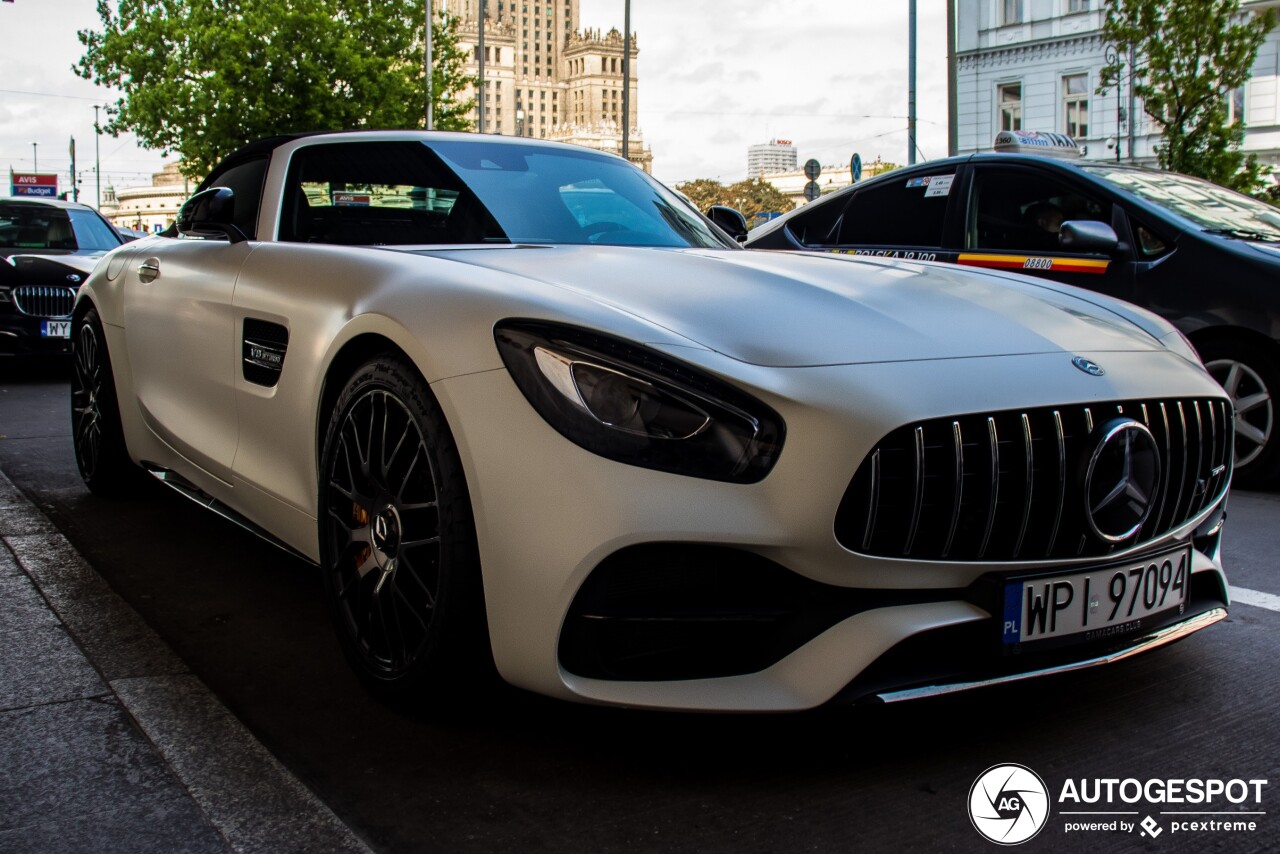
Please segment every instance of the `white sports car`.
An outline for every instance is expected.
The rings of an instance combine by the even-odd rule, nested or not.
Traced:
[[[1224,617],[1228,598],[1218,548],[1232,458],[1232,404],[1173,326],[1151,314],[1097,294],[1039,280],[907,261],[743,250],[686,202],[619,158],[580,148],[521,139],[412,131],[295,135],[250,144],[215,169],[169,231],[111,252],[86,282],[75,308],[72,409],[76,458],[90,490],[120,493],[142,470],[318,565],[343,647],[362,678],[383,695],[441,700],[459,695],[492,669],[513,684],[560,698],[667,709],[794,710],[836,701],[907,698],[1103,663],[1181,638]]]

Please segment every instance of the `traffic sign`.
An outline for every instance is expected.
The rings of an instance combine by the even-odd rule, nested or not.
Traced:
[[[818,198],[821,194],[821,188],[816,182],[811,180],[804,186],[803,194],[807,201],[812,201]]]
[[[855,183],[861,179],[862,171],[862,162],[859,153],[854,153],[851,160],[850,168],[852,181]]]
[[[804,166],[804,175],[811,181],[815,181],[821,173],[821,164],[815,159],[809,159]]]

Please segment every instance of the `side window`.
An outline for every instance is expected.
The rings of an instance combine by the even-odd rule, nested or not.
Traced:
[[[838,197],[814,202],[807,205],[791,218],[786,227],[791,236],[802,245],[811,246],[821,246],[835,244],[838,233],[837,228],[841,212],[845,206]]]
[[[1141,256],[1145,259],[1152,259],[1164,254],[1168,251],[1168,245],[1156,232],[1142,223],[1131,219],[1131,225],[1136,236]]]
[[[354,245],[404,245],[482,242],[503,237],[500,228],[459,179],[425,146],[416,142],[382,142],[374,143],[338,143],[309,146],[294,154],[286,181],[284,211],[279,237],[283,241]]]
[[[208,187],[222,186],[231,189],[235,195],[234,224],[251,238],[256,238],[257,222],[260,209],[263,185],[268,161],[263,157],[237,165],[211,177],[204,182],[203,186]]]
[[[1058,235],[1062,222],[1069,220],[1093,220],[1109,223],[1111,219],[1111,205],[1081,191],[1054,177],[1025,170],[981,169],[975,177],[972,211],[967,232],[966,247],[972,249],[1005,250],[1058,250]]]
[[[837,242],[842,245],[877,245],[909,247],[936,247],[941,246],[947,203],[954,178],[953,174],[891,178],[858,190],[846,207],[839,225]]]

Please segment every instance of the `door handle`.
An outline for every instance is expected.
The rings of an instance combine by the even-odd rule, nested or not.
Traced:
[[[139,280],[143,283],[150,283],[159,277],[160,273],[159,260],[156,258],[149,258],[141,263],[138,269]]]

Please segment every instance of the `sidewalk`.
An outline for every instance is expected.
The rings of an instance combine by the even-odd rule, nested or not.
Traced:
[[[110,588],[30,502],[0,472],[0,851],[27,854],[85,852],[261,852],[370,852],[366,845],[265,749]]]

